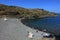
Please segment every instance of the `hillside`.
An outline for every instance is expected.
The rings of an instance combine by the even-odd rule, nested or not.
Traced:
[[[5,17],[3,16],[11,17],[24,18],[28,19],[41,18],[45,17],[54,16],[56,15],[56,13],[47,11],[46,10],[37,8],[33,9],[29,9],[21,7],[15,6],[10,6],[2,4],[0,4],[0,17]]]

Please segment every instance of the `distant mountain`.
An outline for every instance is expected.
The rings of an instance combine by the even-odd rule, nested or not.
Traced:
[[[2,15],[8,16],[6,15],[11,16],[15,15],[14,16],[14,17],[25,18],[30,19],[39,18],[51,16],[55,16],[56,14],[57,13],[46,11],[47,10],[37,8],[33,9],[29,9],[21,7],[15,6],[10,6],[2,4],[0,4],[0,17],[1,15],[4,16]]]

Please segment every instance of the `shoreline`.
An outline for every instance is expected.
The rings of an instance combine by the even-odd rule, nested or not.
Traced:
[[[1,24],[0,29],[1,33],[0,31],[1,34],[0,35],[1,40],[8,40],[9,38],[9,40],[13,39],[11,40],[16,40],[14,39],[19,40],[29,40],[26,35],[27,35],[27,33],[28,31],[33,33],[34,35],[34,40],[38,40],[37,39],[41,40],[43,37],[43,35],[41,34],[46,33],[41,31],[36,32],[36,30],[28,27],[29,26],[24,25],[21,21],[21,19],[13,18],[15,19],[11,18],[6,18],[9,20],[5,21],[4,22],[4,18],[1,18],[0,21],[0,26]],[[2,36],[3,36],[3,37],[2,38]],[[7,38],[7,39],[6,39],[6,38]]]
[[[5,17],[10,18],[14,18],[26,19],[37,19],[46,18],[51,17],[60,16],[58,14],[56,15],[50,15],[52,16],[48,15],[47,16],[45,15],[46,16],[41,16],[37,18],[32,18],[34,17],[30,18],[32,17],[28,18],[23,18],[25,17],[20,18],[20,16],[18,15],[0,15],[0,18],[4,18]]]
[[[48,33],[50,32],[46,32],[33,28],[32,28],[28,26],[27,26],[21,22],[22,24],[23,25],[32,30],[33,32],[35,29],[35,33],[36,31],[40,32],[40,34],[42,37],[43,39],[43,35],[41,35],[45,33],[53,35],[54,40],[55,38],[54,34]],[[21,21],[21,20],[20,19],[20,21]]]

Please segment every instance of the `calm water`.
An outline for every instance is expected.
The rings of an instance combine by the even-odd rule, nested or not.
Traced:
[[[55,16],[57,17],[52,17],[40,19],[35,19],[31,20],[33,19],[29,20],[22,20],[23,23],[28,26],[33,28],[33,26],[36,30],[37,29],[41,30],[46,29],[48,33],[49,32],[57,35],[60,35],[60,16]]]

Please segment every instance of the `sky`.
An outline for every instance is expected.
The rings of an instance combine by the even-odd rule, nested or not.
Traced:
[[[18,6],[26,8],[39,8],[47,10],[53,12],[60,13],[60,0],[0,0],[0,4],[12,5],[13,6]]]

